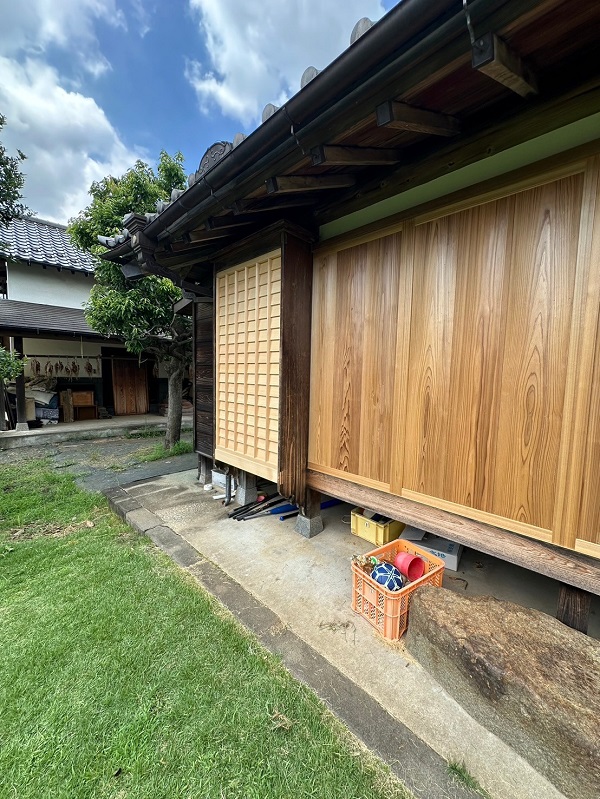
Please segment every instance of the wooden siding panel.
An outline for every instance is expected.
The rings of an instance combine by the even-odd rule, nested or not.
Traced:
[[[552,529],[567,365],[573,298],[583,179],[581,175],[576,175],[516,195],[509,270],[507,278],[509,288],[506,309],[506,330],[493,498],[487,510],[502,516],[546,529]]]
[[[568,364],[564,419],[558,475],[555,515],[555,542],[572,548],[600,559],[600,495],[597,476],[600,459],[600,309],[600,180],[600,157],[589,159],[584,180],[573,319]]]
[[[360,402],[361,396],[363,351],[362,345],[366,256],[366,247],[359,247],[339,253],[337,262],[336,331],[335,363],[338,369],[337,378],[332,380],[333,395],[332,420],[334,435],[332,441],[331,461],[343,471],[359,474],[359,457],[361,414]]]
[[[394,400],[395,354],[401,233],[316,259],[313,286],[311,406],[309,436],[309,462],[312,467],[347,474],[351,478],[389,486],[391,449],[392,411]]]
[[[449,452],[447,445],[448,421],[448,398],[450,394],[450,377],[457,257],[455,221],[447,217],[415,229],[413,290],[409,366],[407,378],[408,390],[404,462],[405,466],[404,487],[424,495],[444,496],[445,453]]]
[[[451,502],[470,507],[485,508],[490,507],[496,455],[496,433],[500,395],[504,343],[503,294],[507,257],[507,239],[513,208],[512,200],[502,200],[453,216],[453,235],[456,239],[457,259],[456,293],[450,388],[448,398],[447,439],[446,446],[451,457],[445,457],[444,496]]]
[[[324,251],[315,256],[314,283],[309,468],[489,524],[600,556],[600,497],[594,477],[600,457],[600,274],[596,268],[600,258],[600,159],[591,159],[584,174],[583,166],[478,204],[474,202],[416,224],[406,221],[401,232]],[[378,375],[384,382],[373,386]]]
[[[394,388],[393,369],[396,358],[396,331],[399,273],[398,261],[400,256],[399,236],[390,236],[366,245],[366,272],[364,294],[364,313],[362,321],[362,346],[363,350],[360,405],[361,422],[357,472],[373,480],[386,483],[390,483],[390,463],[392,451],[391,428],[393,393]]]

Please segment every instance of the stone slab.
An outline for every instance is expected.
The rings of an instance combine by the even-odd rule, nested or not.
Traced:
[[[140,533],[144,533],[153,528],[161,525],[161,520],[154,514],[144,508],[140,508],[135,510],[130,511],[125,514],[125,521]]]
[[[597,799],[600,795],[600,642],[570,628],[544,613],[490,597],[465,597],[444,589],[425,587],[415,592],[412,599],[406,645],[410,652],[467,711],[474,718],[508,744],[570,799]]]

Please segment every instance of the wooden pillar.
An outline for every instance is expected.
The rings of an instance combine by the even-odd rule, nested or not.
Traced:
[[[198,480],[201,485],[205,485],[212,482],[212,467],[213,463],[212,458],[199,454],[198,457]]]
[[[22,432],[29,430],[27,419],[25,392],[25,380],[24,375],[22,372],[16,379],[16,407],[17,417],[16,430]],[[14,337],[14,344],[15,350],[22,355],[23,353],[23,337]]]
[[[242,470],[238,470],[237,482],[238,484],[236,492],[236,502],[241,506],[257,501],[258,494],[257,489],[256,476],[248,472]]]
[[[320,507],[321,503],[321,493],[308,488],[306,491],[306,500],[305,504],[301,509],[296,521],[295,530],[300,533],[305,537],[310,538],[315,536],[323,530],[323,524]]]
[[[312,287],[313,261],[310,243],[286,231],[282,238],[281,317],[281,363],[279,423],[279,472],[278,489],[281,494],[302,506],[305,498],[308,449],[311,333]]]
[[[574,629],[587,634],[592,594],[583,590],[563,583],[559,583],[559,591],[557,612],[556,616],[559,621]]]

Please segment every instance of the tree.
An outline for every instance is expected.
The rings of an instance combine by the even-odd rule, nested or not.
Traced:
[[[6,421],[5,416],[6,413],[4,388],[5,380],[11,381],[16,379],[22,373],[25,361],[18,353],[9,351],[0,345],[0,430],[5,430]]]
[[[103,260],[95,270],[95,282],[84,310],[88,323],[101,334],[120,337],[128,351],[142,357],[142,353],[153,354],[166,371],[168,382],[168,410],[165,448],[170,449],[179,441],[181,432],[182,382],[185,370],[192,359],[192,335],[190,319],[173,314],[173,303],[182,297],[181,290],[166,278],[150,275],[134,281],[125,278],[118,265]],[[124,216],[131,212],[142,213],[154,211],[157,199],[168,199],[173,188],[182,188],[186,185],[182,154],[178,152],[173,158],[162,150],[156,172],[140,160],[121,177],[108,176],[90,187],[92,203],[70,222],[68,229],[76,245],[98,254],[106,250],[98,243],[97,235],[114,235],[122,229]]]
[[[5,226],[14,218],[27,214],[29,210],[20,201],[23,196],[21,192],[26,178],[20,171],[20,164],[26,157],[19,149],[16,156],[9,156],[0,141],[0,225]],[[6,124],[5,117],[0,113],[0,133]]]

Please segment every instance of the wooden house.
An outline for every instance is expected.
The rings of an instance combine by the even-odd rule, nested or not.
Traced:
[[[320,492],[346,499],[551,576],[562,582],[559,617],[583,627],[590,592],[599,593],[600,509],[598,474],[600,451],[600,114],[599,3],[557,0],[404,0],[375,25],[361,19],[349,48],[324,70],[306,69],[300,91],[281,108],[266,106],[262,125],[248,137],[213,145],[189,180],[189,188],[146,217],[133,217],[106,257],[172,277],[184,287],[196,330],[196,447],[200,456],[272,480],[303,507],[299,523],[307,534],[317,529]]]
[[[145,414],[153,404],[155,412],[166,397],[166,377],[156,377],[149,359],[140,367],[137,357],[126,352],[119,340],[101,335],[87,324],[83,310],[94,282],[95,257],[75,246],[63,225],[33,217],[13,219],[6,227],[0,227],[0,343],[8,348],[12,337],[15,350],[27,357],[24,379],[48,379],[55,387],[57,395],[68,388],[83,397],[82,403],[74,412],[76,419],[95,418],[98,406],[107,406],[114,415]],[[23,380],[19,380],[18,422],[25,428],[35,417],[33,408],[27,416]],[[51,414],[43,414],[42,418],[56,418]]]

